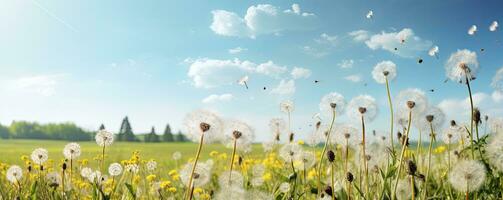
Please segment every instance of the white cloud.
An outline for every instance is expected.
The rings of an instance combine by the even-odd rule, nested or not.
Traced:
[[[350,59],[348,60],[343,60],[339,63],[338,64],[339,67],[345,69],[352,68],[354,64],[354,60]]]
[[[24,77],[12,80],[7,83],[7,89],[11,91],[18,92],[22,92],[33,93],[44,96],[50,96],[54,95],[59,84],[62,79],[68,76],[67,74],[56,74],[54,75],[40,75]]]
[[[271,77],[277,79],[282,78],[288,71],[288,67],[278,65],[271,61],[259,64],[246,60],[243,61],[238,59],[228,60],[223,60],[204,58],[198,59],[185,59],[190,62],[189,70],[187,74],[196,88],[212,88],[225,85],[229,85],[237,83],[238,79],[246,75],[253,74]]]
[[[295,67],[292,71],[291,74],[293,79],[308,78],[311,74],[311,70],[304,68],[299,67]]]
[[[357,31],[353,31],[347,34],[352,37],[354,41],[358,42],[362,42],[368,40],[370,36],[369,37],[369,32],[365,30],[355,30]]]
[[[207,97],[202,100],[202,103],[209,104],[219,102],[226,102],[230,101],[235,97],[231,94],[223,94],[221,95],[213,94]]]
[[[323,57],[329,54],[329,51],[315,48],[310,46],[305,46],[301,49],[307,54],[315,57],[319,57],[317,58]]]
[[[272,89],[271,94],[276,94],[284,96],[289,96],[294,94],[296,90],[295,83],[295,81],[294,80],[290,80],[286,81],[287,80],[281,80],[279,84],[274,88]]]
[[[309,30],[313,29],[316,26],[317,16],[311,13],[302,12],[300,6],[297,4],[293,4],[291,9],[281,11],[280,8],[269,4],[257,4],[259,5],[249,7],[244,17],[241,17],[236,13],[223,10],[216,10],[212,11],[213,17],[213,21],[210,27],[216,34],[225,36],[248,37],[254,38],[258,35],[271,34],[278,34],[284,31]]]
[[[470,107],[470,102],[468,97],[461,99],[451,98],[442,100],[438,105],[439,108],[446,113],[447,119],[450,120],[469,121]],[[479,108],[483,115],[488,115],[490,116],[503,114],[502,102],[495,101],[498,99],[494,99],[494,92],[492,96],[485,93],[474,93],[473,96],[474,106]]]
[[[315,43],[316,42],[319,44],[326,44],[331,46],[335,46],[336,45],[338,41],[338,37],[334,35],[334,36],[329,35],[325,33],[322,33],[320,36],[320,38],[315,39]]]
[[[432,41],[424,40],[414,34],[413,29],[406,28],[398,32],[389,32],[391,33],[383,32],[380,34],[376,34],[371,36],[369,40],[365,41],[366,45],[373,50],[381,49],[386,50],[402,57],[415,57],[420,53],[424,51],[428,51],[432,45]],[[404,40],[404,43],[401,41]]]
[[[355,83],[361,82],[362,79],[360,75],[356,74],[352,75],[351,75],[344,77],[344,79]]]
[[[492,96],[493,101],[499,103],[499,102],[503,102],[503,93],[499,91],[494,91],[491,96]]]
[[[273,77],[278,78],[278,77],[288,71],[286,66],[281,66],[277,65],[271,61],[267,61],[269,62],[263,63],[257,66],[256,71],[258,73],[264,74]]]
[[[227,51],[231,54],[238,54],[244,51],[246,51],[249,49],[238,47],[230,49]]]

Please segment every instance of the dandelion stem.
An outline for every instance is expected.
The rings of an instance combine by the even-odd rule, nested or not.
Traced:
[[[362,157],[364,166],[365,180],[365,189],[367,194],[369,194],[369,186],[368,173],[368,169],[366,155],[366,148],[365,131],[365,123],[364,116],[363,113],[361,117],[362,131]]]
[[[336,119],[336,110],[334,109],[333,108],[332,113],[333,117],[330,125],[324,146],[323,150],[322,151],[320,161],[318,165],[318,195],[321,195],[321,177],[322,173],[321,170],[323,162],[323,159],[329,143],[329,139],[332,131],[333,125]]]
[[[198,160],[200,156],[201,150],[203,145],[204,137],[204,133],[205,132],[201,133],[200,140],[198,148],[196,155],[196,156],[193,167],[192,168],[188,184],[188,191],[186,195],[189,199],[192,197],[192,193],[193,189],[192,184],[193,179],[195,170],[197,165]]]
[[[103,144],[102,153],[101,167],[101,171],[104,171],[104,167],[105,157],[105,150],[106,146],[107,145]]]
[[[402,164],[405,152],[407,146],[407,142],[410,130],[411,123],[412,117],[412,110],[409,110],[408,122],[408,126],[406,132],[405,138],[402,141],[403,144],[402,145],[399,162],[398,163],[398,170],[392,195],[391,197],[392,199],[393,200],[396,198],[396,194],[397,190],[398,182],[400,175],[402,167]]]
[[[473,124],[474,126],[473,120],[473,116],[474,108],[472,94],[470,83],[470,81],[468,77],[468,73],[465,73],[466,84],[468,89],[470,102],[470,106],[471,110],[470,115],[471,118],[470,123],[470,137],[471,143],[472,159],[475,159],[473,148]]]
[[[336,164],[332,163],[331,164],[331,183],[332,191],[336,190],[335,189],[335,176],[334,178],[335,171],[335,167],[334,165]],[[336,199],[334,193],[333,195],[333,191],[332,194],[330,194],[332,198],[332,200],[335,200]]]
[[[418,163],[422,161],[420,158],[422,150],[422,132],[423,131],[419,130],[419,134],[418,143],[416,148],[416,152],[418,160]]]
[[[390,140],[392,149],[392,153],[395,154],[394,142],[393,137],[394,119],[394,115],[392,101],[390,93],[389,82],[387,78],[387,76],[385,76],[386,85],[388,100],[390,111],[390,118],[391,116],[390,123]]]
[[[412,175],[410,179],[411,185],[411,192],[412,192],[411,196],[411,200],[414,200],[415,198],[414,183],[414,176]]]
[[[229,170],[230,168],[229,173],[229,178],[228,183],[230,186],[231,182],[231,179],[233,167],[234,162],[235,158],[237,144],[237,140],[238,139],[234,138],[233,147],[233,151],[232,155]]]
[[[430,142],[428,152],[428,161],[426,173],[424,186],[424,197],[426,198],[428,194],[428,187],[429,175],[430,171],[431,163],[432,147],[435,140],[435,138],[433,126],[431,122],[429,123],[430,127]]]

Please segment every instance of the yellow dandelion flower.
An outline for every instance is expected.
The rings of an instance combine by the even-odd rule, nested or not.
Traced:
[[[300,145],[304,145],[305,142],[302,140],[298,140],[297,144],[298,143]]]
[[[156,179],[156,175],[150,174],[152,175],[148,175],[146,178],[148,182],[152,182]]]
[[[169,176],[173,176],[178,174],[177,170],[170,170],[168,173]]]
[[[134,176],[133,181],[133,183],[138,184],[140,182],[141,178],[139,175],[135,175],[137,176]]]
[[[200,195],[200,198],[204,200],[209,200],[210,199],[210,195],[205,193],[205,194]]]
[[[216,151],[211,151],[209,155],[212,157],[214,157],[218,155],[219,153]]]
[[[271,173],[268,172],[266,173],[262,176],[262,178],[264,181],[268,181],[272,179],[272,177]]]
[[[171,185],[171,181],[164,181],[160,183],[160,187],[164,189],[168,189]]]
[[[169,192],[174,193],[177,191],[177,188],[173,187],[170,187],[168,190]]]
[[[199,188],[195,188],[193,192],[193,193],[197,195],[202,193],[203,191],[203,189],[198,187]]]
[[[436,148],[435,147],[434,153],[440,154],[441,153],[445,152],[446,151],[446,147],[444,146],[440,146]]]
[[[307,178],[310,179],[314,179],[317,175],[317,173],[315,169],[311,169],[308,173],[308,174]]]

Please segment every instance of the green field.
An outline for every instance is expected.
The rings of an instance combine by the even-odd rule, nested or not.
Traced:
[[[176,164],[171,155],[176,151],[182,152],[182,160],[179,162],[183,163],[195,155],[197,148],[197,144],[191,143],[140,143],[116,142],[107,149],[107,163],[116,162],[129,159],[133,151],[140,150],[141,159],[146,160],[154,159],[158,162],[161,168],[167,168],[174,167]],[[62,150],[68,142],[64,141],[38,140],[0,140],[0,162],[10,164],[22,164],[21,157],[23,155],[29,156],[34,149],[39,148],[46,148],[49,152],[49,158],[57,161],[63,158]],[[97,164],[97,161],[93,161],[93,158],[101,153],[102,149],[94,142],[89,141],[87,142],[78,142],[81,146],[82,154],[80,159],[88,159],[91,164]],[[210,144],[204,146],[201,156],[203,160],[209,158],[210,151],[216,151],[230,155],[232,149],[227,149],[223,144]],[[251,156],[257,155],[263,152],[260,145],[254,145]]]

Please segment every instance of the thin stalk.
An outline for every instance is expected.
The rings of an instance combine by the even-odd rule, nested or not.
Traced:
[[[472,155],[472,159],[476,159],[475,158],[473,150],[473,124],[474,126],[473,120],[473,116],[474,108],[472,94],[470,83],[467,72],[466,74],[465,72],[466,84],[468,89],[470,102],[470,106],[471,110],[470,115],[471,118],[470,123],[470,137],[471,143]]]
[[[228,183],[230,186],[231,182],[231,179],[233,167],[234,162],[235,158],[237,144],[237,140],[238,139],[234,138],[233,145],[233,149],[230,165],[229,170],[230,168],[229,175],[229,179]]]
[[[329,140],[336,117],[336,112],[334,108],[333,110],[333,115],[330,127],[329,128],[328,134],[327,134],[325,143],[322,152],[319,164],[318,165],[318,194],[321,195],[321,177],[322,173],[321,170],[323,162],[323,159],[327,149],[328,143],[329,145]]]
[[[419,130],[419,134],[418,143],[416,149],[417,158],[418,162],[418,165],[421,166],[420,161],[422,164],[421,160],[422,161],[420,158],[422,149],[422,132],[423,131]]]
[[[415,185],[414,180],[414,176],[411,176],[410,180],[411,184],[411,189],[412,193],[411,196],[411,200],[414,200],[415,198],[414,183]]]
[[[398,183],[399,178],[402,168],[402,164],[406,148],[406,141],[408,138],[410,130],[411,123],[412,117],[412,111],[410,108],[409,112],[408,121],[408,126],[406,131],[405,140],[403,142],[398,165],[398,172],[395,181],[393,192],[391,197],[392,199],[393,200],[396,198],[396,195]]]
[[[334,178],[335,170],[334,163],[331,163],[331,183],[332,191],[336,190],[335,189],[335,176]],[[333,200],[337,199],[335,198],[335,194],[330,194],[332,198],[332,200]]]
[[[192,184],[194,174],[202,148],[204,139],[204,133],[205,132],[201,133],[200,140],[193,167],[192,168],[191,173],[188,184],[188,188],[186,196],[187,197],[190,199],[192,197],[192,193],[193,189]]]
[[[429,176],[431,165],[431,160],[432,148],[434,141],[434,131],[432,123],[431,122],[429,123],[430,127],[430,142],[428,152],[428,163],[426,172],[425,181],[424,186],[425,184],[424,191],[424,195],[425,199],[427,197],[428,189],[428,184]]]
[[[389,82],[387,78],[387,76],[385,76],[386,86],[387,93],[389,106],[390,110],[390,118],[391,116],[390,123],[390,140],[392,149],[392,153],[395,154],[394,141],[393,137],[394,119],[394,115],[392,101],[390,93]]]
[[[362,155],[363,163],[364,165],[365,185],[366,188],[365,189],[367,194],[369,194],[368,171],[367,161],[366,156],[366,151],[365,128],[365,124],[364,117],[363,113],[361,117],[362,131],[362,150],[363,148]]]
[[[105,150],[106,146],[107,145],[103,144],[102,153],[101,171],[104,171],[105,155]]]

